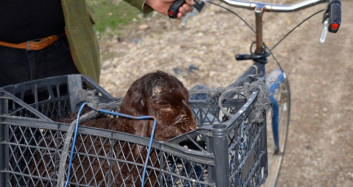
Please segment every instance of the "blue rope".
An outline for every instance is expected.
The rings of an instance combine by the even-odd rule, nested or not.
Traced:
[[[129,115],[116,112],[99,109],[95,109],[93,106],[92,109],[97,111],[100,112],[113,115],[115,116],[124,117],[130,119],[142,120],[149,119],[153,119],[154,121],[152,132],[150,139],[148,151],[143,172],[143,174],[142,178],[141,187],[144,187],[144,183],[147,171],[146,173],[146,171],[148,166],[148,162],[150,155],[153,141],[155,132],[155,127],[156,129],[157,122],[155,118],[156,117],[150,116],[142,116],[138,117]]]
[[[115,116],[124,117],[124,118],[140,120],[152,119],[154,120],[152,132],[150,139],[148,151],[143,172],[141,187],[144,187],[144,183],[147,171],[149,157],[150,157],[151,150],[155,132],[157,122],[154,116],[140,116],[138,117],[120,113],[116,112],[99,109],[97,109],[92,106],[91,108],[96,111],[103,113],[109,114]],[[65,185],[65,187],[66,187],[69,181],[70,175],[71,165],[73,158],[74,147],[76,142],[77,132],[79,121],[78,123],[80,115],[84,106],[88,104],[87,102],[86,102],[82,104],[77,115],[76,125],[75,130],[74,138],[71,151],[69,163],[67,178]]]
[[[79,111],[78,112],[76,121],[75,128],[74,136],[71,149],[70,158],[68,168],[67,178],[66,180],[65,187],[68,185],[69,181],[71,168],[73,157],[74,150],[76,142],[77,133],[79,122],[79,118],[84,106],[88,104],[88,102],[84,102],[80,107]]]

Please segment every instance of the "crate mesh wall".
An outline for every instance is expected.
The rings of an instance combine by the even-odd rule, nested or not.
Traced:
[[[7,186],[56,186],[60,157],[68,124],[62,124],[51,121],[65,116],[70,113],[70,94],[67,90],[65,80],[64,82],[56,85],[44,86],[50,96],[43,99],[34,99],[26,105],[20,101],[27,100],[19,94],[15,97],[1,91],[2,95],[0,103],[2,112],[1,118],[0,137],[6,141],[0,145],[4,154],[0,162],[5,163],[0,173]],[[212,125],[227,123],[231,120],[224,116],[217,105],[217,97],[213,97],[205,101],[190,102],[199,127],[199,129],[167,142],[154,142],[147,172],[145,186],[216,186],[215,168],[219,166],[215,164],[215,155],[212,148],[213,144]],[[80,127],[75,148],[74,159],[70,175],[70,184],[80,186],[140,186],[141,178],[148,146],[148,139],[132,135],[107,130],[84,127]],[[243,115],[234,121],[226,135],[228,144],[225,148],[228,158],[227,165],[223,168],[229,172],[229,186],[257,186],[264,182],[267,175],[266,134],[265,124],[250,123],[248,118],[249,108],[247,115]],[[246,101],[244,97],[226,100],[225,105],[228,111],[235,113],[243,106]],[[43,114],[49,118],[45,119],[35,112]]]
[[[87,132],[94,131],[93,133],[101,133],[100,136],[82,133],[78,133],[77,140],[71,173],[70,184],[88,186],[114,186],[118,184],[126,186],[140,186],[142,172],[145,161],[147,150],[147,146],[137,143],[128,142],[118,138],[113,138],[105,137],[105,134],[111,134],[112,132],[106,133],[91,129],[86,129]],[[9,125],[9,140],[7,144],[9,149],[8,182],[8,186],[55,186],[59,167],[60,155],[63,145],[63,140],[65,136],[65,131],[49,129],[33,128],[13,125]],[[207,169],[209,165],[189,160],[154,147],[152,151],[149,163],[148,176],[146,182],[146,186],[174,186],[180,184],[194,186],[200,186],[208,183],[204,181],[207,177]],[[120,133],[116,134],[121,137]]]

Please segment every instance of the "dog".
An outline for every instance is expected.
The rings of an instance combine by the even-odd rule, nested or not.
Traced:
[[[123,102],[120,108],[120,113],[136,116],[154,116],[157,121],[157,125],[155,135],[155,140],[165,141],[192,130],[196,129],[196,123],[192,114],[192,110],[188,104],[189,94],[187,90],[181,82],[175,77],[161,71],[158,71],[154,73],[149,73],[132,83],[125,96]],[[153,120],[148,121],[144,120],[137,121],[125,118],[118,118],[119,123],[124,126],[134,127],[134,134],[150,138],[153,125]]]

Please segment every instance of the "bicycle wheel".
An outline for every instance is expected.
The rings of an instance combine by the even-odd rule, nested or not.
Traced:
[[[279,110],[279,114],[278,123],[279,121],[278,129],[279,151],[276,151],[276,149],[272,127],[272,110],[269,110],[267,117],[267,144],[268,150],[267,148],[268,154],[268,177],[264,185],[269,187],[276,186],[280,171],[286,147],[290,117],[290,103],[291,99],[290,90],[290,86],[287,77],[282,84],[278,92],[274,96],[278,103]]]

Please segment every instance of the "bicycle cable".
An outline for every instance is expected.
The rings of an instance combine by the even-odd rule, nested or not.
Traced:
[[[300,26],[305,22],[311,18],[319,13],[323,12],[324,10],[325,12],[325,9],[321,9],[323,10],[320,10],[314,13],[308,17],[298,24],[293,28],[285,35],[270,49],[273,50],[285,39],[296,29]]]
[[[277,42],[271,49],[264,43],[265,48],[267,49],[274,60],[282,72],[284,72],[284,70],[279,62],[275,56],[272,51],[285,39],[295,30],[299,27],[305,22],[308,20],[321,12],[325,11],[324,9],[322,10],[320,10],[314,13],[302,21],[293,28]]]
[[[242,18],[239,14],[232,10],[222,5],[215,3],[211,1],[207,1],[207,3],[209,3],[213,5],[217,6],[224,9],[228,11],[236,16],[242,21],[255,33],[256,33],[255,29],[252,27],[251,26],[246,20]]]
[[[284,72],[283,68],[282,67],[279,62],[275,56],[272,51],[273,50],[285,39],[296,29],[302,25],[305,22],[316,15],[324,11],[325,11],[325,8],[314,13],[302,21],[293,28],[286,34],[271,48],[270,48],[265,44],[264,43],[265,49],[267,49],[280,69],[280,70]],[[255,29],[244,19],[237,13],[234,11],[224,6],[217,3],[215,3],[211,1],[206,1],[211,4],[219,7],[224,9],[228,11],[239,18],[242,21],[255,33],[256,33]]]
[[[266,49],[267,49],[274,60],[282,72],[285,72],[281,65],[275,56],[272,52],[272,51],[265,43],[264,45]]]

